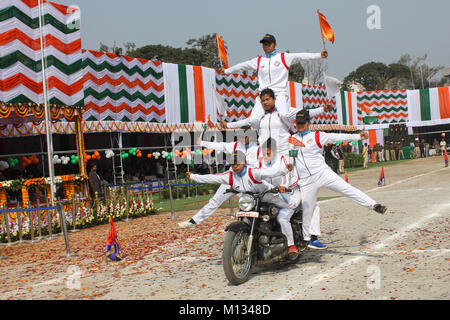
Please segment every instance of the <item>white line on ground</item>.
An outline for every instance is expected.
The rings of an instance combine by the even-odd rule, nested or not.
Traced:
[[[449,208],[450,208],[450,202],[437,205],[431,208],[430,213],[423,217],[419,220],[411,224],[399,231],[395,234],[381,241],[376,245],[367,249],[369,250],[377,250],[387,246],[393,241],[405,235],[409,231],[417,228],[429,220],[439,216]],[[328,279],[333,276],[340,272],[343,267],[349,266],[358,262],[365,258],[364,256],[357,256],[359,257],[352,258],[345,261],[336,267],[328,273],[324,274],[320,274],[314,277],[307,282],[301,286],[306,289],[304,290],[308,290],[308,288],[317,284],[324,280]],[[284,300],[291,299],[298,295],[298,293],[291,293],[286,295],[279,297],[279,300]]]
[[[441,168],[436,170],[435,170],[425,173],[406,178],[389,184],[385,186],[381,187],[376,187],[362,192],[367,193],[377,191],[384,190],[393,186],[418,178],[428,175],[436,173],[447,169],[448,170],[447,168]],[[340,196],[333,198],[320,201],[317,201],[317,203],[325,203],[337,200],[344,198],[344,196]]]

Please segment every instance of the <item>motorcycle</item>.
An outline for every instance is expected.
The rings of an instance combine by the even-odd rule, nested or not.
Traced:
[[[238,219],[226,227],[226,234],[223,251],[223,266],[225,275],[230,282],[235,285],[241,284],[247,281],[254,266],[278,262],[294,263],[299,260],[302,252],[306,247],[306,241],[303,240],[302,229],[302,214],[301,205],[296,209],[290,221],[292,226],[295,245],[300,249],[296,256],[289,255],[287,241],[276,218],[280,209],[272,204],[263,202],[263,196],[269,192],[274,193],[279,193],[279,189],[275,188],[268,191],[258,194],[250,192],[244,193],[239,198],[239,210],[235,215]],[[238,193],[233,190],[227,190],[227,192]],[[290,192],[289,188],[286,192]]]

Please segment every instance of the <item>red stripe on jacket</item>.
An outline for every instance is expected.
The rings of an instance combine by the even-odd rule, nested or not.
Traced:
[[[256,184],[261,184],[263,183],[256,180],[255,179],[253,176],[251,168],[248,169],[250,179]]]

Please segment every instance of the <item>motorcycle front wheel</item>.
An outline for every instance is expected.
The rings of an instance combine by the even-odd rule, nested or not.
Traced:
[[[250,276],[252,267],[255,261],[255,255],[251,254],[251,255],[247,252],[249,237],[248,230],[241,230],[239,231],[228,231],[225,239],[223,251],[223,264],[224,272],[227,278],[232,284],[237,285],[246,282]]]

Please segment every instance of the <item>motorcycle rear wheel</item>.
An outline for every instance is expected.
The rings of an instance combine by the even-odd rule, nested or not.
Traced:
[[[247,249],[249,238],[248,230],[240,230],[238,231],[228,231],[224,242],[223,255],[223,266],[224,272],[227,278],[232,284],[237,285],[241,284],[247,281],[251,273],[251,270],[255,261],[255,254],[248,255]]]

